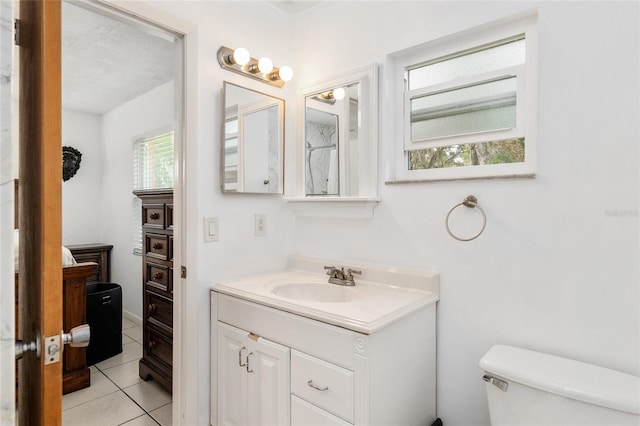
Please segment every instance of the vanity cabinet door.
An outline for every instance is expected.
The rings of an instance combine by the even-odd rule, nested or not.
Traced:
[[[218,415],[218,425],[247,425],[247,402],[246,357],[248,353],[246,347],[247,333],[236,328],[220,324],[218,338],[218,404],[219,408]]]
[[[290,369],[289,348],[251,334],[246,331],[218,322],[218,425],[288,425],[290,408],[290,386],[289,373]]]

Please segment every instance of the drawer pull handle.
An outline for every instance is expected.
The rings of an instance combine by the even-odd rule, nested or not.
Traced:
[[[329,389],[328,386],[326,386],[322,387],[314,383],[313,380],[309,380],[307,383],[307,385],[319,391],[323,392],[328,390]]]
[[[153,275],[153,279],[155,280],[159,280],[163,278],[163,273],[161,272],[155,272]]]
[[[155,243],[154,243],[152,247],[157,250],[162,249],[163,246],[162,243],[157,242]]]
[[[152,303],[148,305],[148,311],[150,314],[154,312],[155,310],[156,312],[156,305]]]
[[[151,213],[150,215],[150,219],[155,220],[159,219],[160,218],[160,214],[156,212],[157,213]]]
[[[242,346],[244,347],[240,348],[238,355],[238,362],[240,367],[244,367],[247,365],[242,362],[242,351],[246,349],[246,347]]]

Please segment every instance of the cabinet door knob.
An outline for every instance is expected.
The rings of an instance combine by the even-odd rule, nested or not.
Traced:
[[[156,342],[154,340],[150,340],[148,343],[148,348],[150,349],[154,349],[156,345]]]
[[[162,249],[163,246],[162,243],[157,242],[155,243],[154,243],[152,247],[154,248],[152,249]]]
[[[161,272],[155,272],[153,275],[153,279],[155,280],[159,280],[163,278],[163,273]]]
[[[156,311],[157,308],[155,304],[151,303],[148,306],[148,313],[150,314]]]
[[[159,219],[160,215],[159,213],[155,212],[156,213],[151,213],[150,215],[150,219],[155,220]]]

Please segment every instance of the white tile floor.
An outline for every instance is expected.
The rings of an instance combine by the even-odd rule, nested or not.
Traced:
[[[152,380],[145,382],[138,375],[138,361],[142,355],[142,330],[140,326],[123,317],[123,352],[113,357],[91,366],[91,386],[63,396],[63,426],[116,426],[120,425],[135,426],[172,426],[172,396]]]

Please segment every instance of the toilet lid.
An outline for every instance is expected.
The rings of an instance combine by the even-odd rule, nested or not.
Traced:
[[[480,367],[489,373],[533,388],[589,403],[634,414],[640,414],[640,377],[569,359],[514,347],[503,345],[494,345],[480,361]]]

